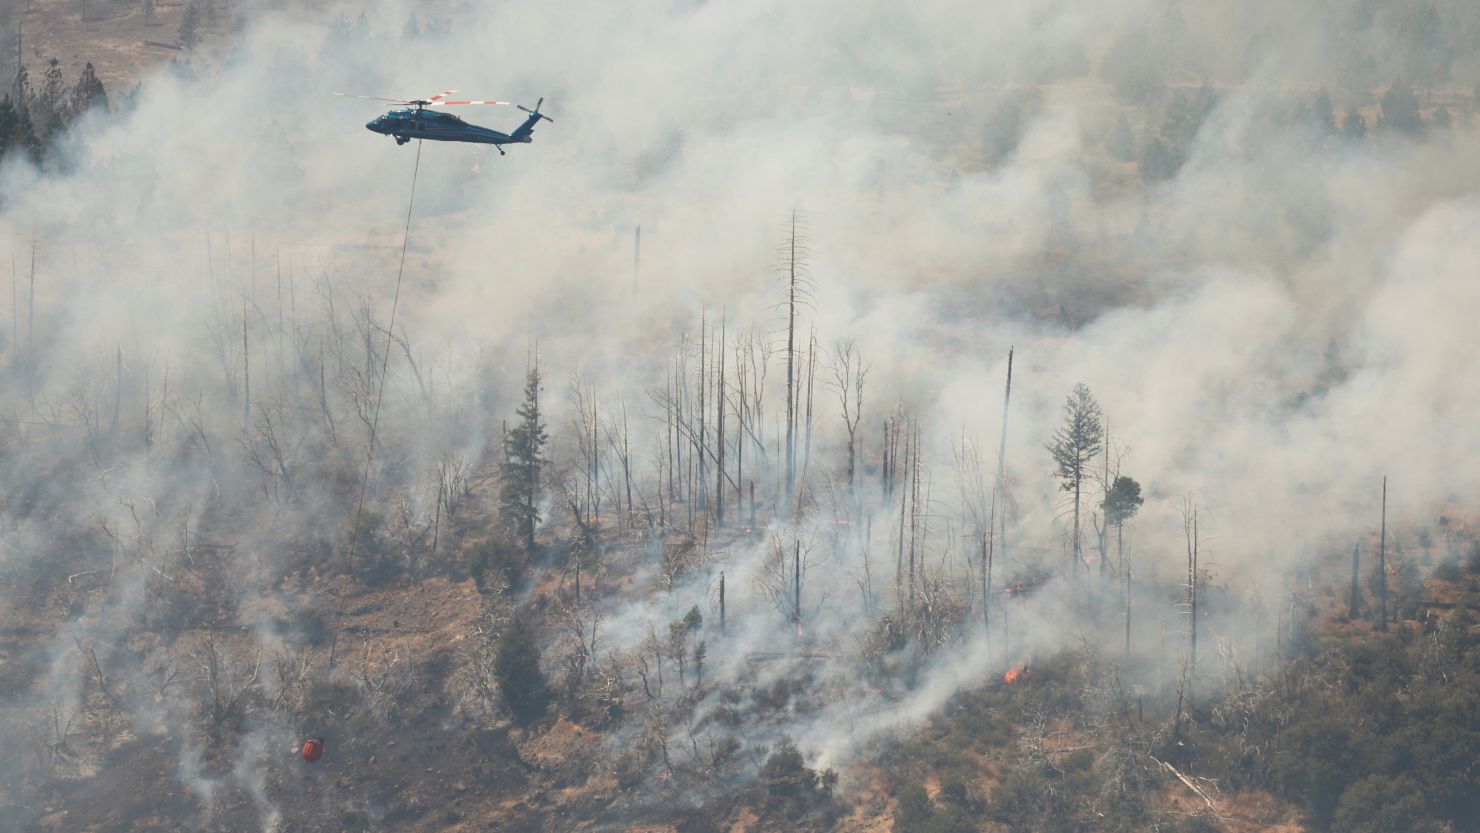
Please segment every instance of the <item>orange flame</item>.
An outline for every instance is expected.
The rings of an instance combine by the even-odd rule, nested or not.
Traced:
[[[1005,684],[1010,685],[1024,679],[1030,674],[1031,668],[1031,659],[1023,659],[1012,667],[1007,670],[1004,676],[1004,680]]]

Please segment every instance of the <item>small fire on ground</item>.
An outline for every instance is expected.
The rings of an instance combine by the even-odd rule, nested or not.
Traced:
[[[1026,679],[1031,674],[1031,658],[1024,658],[1007,670],[1004,675],[1004,684],[1011,685]]]

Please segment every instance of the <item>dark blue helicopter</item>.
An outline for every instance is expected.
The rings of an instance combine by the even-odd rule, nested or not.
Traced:
[[[503,144],[531,143],[533,127],[541,120],[554,121],[539,112],[543,97],[533,109],[513,104],[530,115],[526,120],[510,134],[471,124],[449,113],[426,109],[457,105],[501,105],[510,106],[511,102],[488,100],[450,100],[446,97],[457,91],[449,90],[426,99],[408,101],[340,93],[335,95],[401,104],[415,109],[394,110],[367,123],[366,128],[374,132],[394,137],[398,145],[415,139],[491,144],[504,156]]]

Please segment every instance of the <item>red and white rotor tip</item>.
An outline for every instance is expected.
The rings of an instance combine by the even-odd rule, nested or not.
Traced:
[[[502,105],[509,106],[511,102],[494,100],[445,100],[435,99],[430,102],[430,106],[471,105]]]

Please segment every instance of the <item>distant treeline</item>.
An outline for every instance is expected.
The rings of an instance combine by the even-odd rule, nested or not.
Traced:
[[[19,68],[9,91],[0,101],[0,160],[20,153],[38,165],[46,158],[55,141],[66,129],[69,124],[91,108],[109,108],[108,95],[91,62],[86,63],[75,83],[67,85],[59,61],[53,57],[48,63],[38,85],[33,83],[28,69],[23,65]]]

